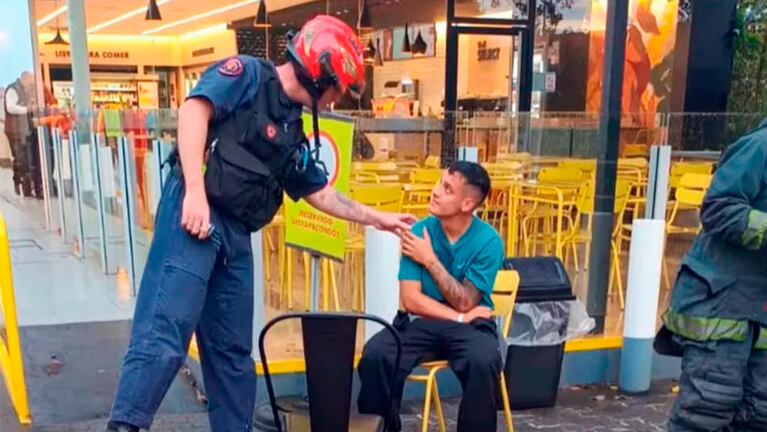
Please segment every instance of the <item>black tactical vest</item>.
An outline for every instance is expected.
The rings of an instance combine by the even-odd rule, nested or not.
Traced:
[[[274,118],[273,113],[280,112],[275,106],[279,101],[281,85],[274,68],[264,62],[259,70],[259,89],[256,96],[245,109],[240,109],[220,122],[210,122],[207,142],[205,180],[206,192],[210,204],[238,221],[249,231],[257,231],[270,222],[283,202],[283,189],[280,183],[281,175],[290,164],[300,163],[306,141],[300,118],[292,123],[285,123],[285,119]]]

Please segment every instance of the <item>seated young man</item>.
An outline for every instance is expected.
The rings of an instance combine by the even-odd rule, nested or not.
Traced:
[[[418,222],[402,239],[402,255],[399,275],[401,310],[393,322],[404,342],[395,388],[387,388],[395,358],[396,343],[387,331],[378,332],[366,345],[358,368],[361,384],[358,406],[361,413],[384,415],[389,392],[394,392],[395,400],[400,400],[405,379],[420,362],[446,359],[461,382],[463,390],[458,419],[458,432],[496,431],[496,392],[498,388],[501,360],[495,323],[490,319],[493,306],[491,296],[497,271],[501,268],[504,256],[502,240],[492,227],[474,216],[474,211],[482,204],[490,189],[490,180],[486,170],[477,163],[457,162],[449,168],[433,191],[429,205],[431,216]],[[393,430],[400,430],[399,421],[394,421]]]

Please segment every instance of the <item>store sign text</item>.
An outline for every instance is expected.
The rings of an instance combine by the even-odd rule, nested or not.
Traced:
[[[126,59],[130,58],[129,52],[117,51],[89,51],[89,57],[92,58],[121,59]],[[55,57],[63,57],[68,58],[72,56],[69,50],[56,50],[55,53]]]
[[[192,51],[192,57],[198,57],[200,56],[214,54],[215,52],[215,48],[213,47],[207,47],[209,48],[200,49]]]
[[[478,62],[491,61],[497,61],[500,57],[500,48],[487,48],[487,41],[480,41],[478,45]]]

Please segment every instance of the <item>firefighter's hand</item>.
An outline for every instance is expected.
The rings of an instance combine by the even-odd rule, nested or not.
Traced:
[[[374,225],[377,229],[391,232],[400,236],[405,232],[409,231],[414,223],[417,222],[417,218],[411,215],[405,214],[383,213],[381,212],[376,214]]]
[[[183,205],[181,225],[194,237],[203,240],[209,236],[211,228],[210,219],[210,209],[205,192],[204,190],[189,190],[185,195],[183,201]]]

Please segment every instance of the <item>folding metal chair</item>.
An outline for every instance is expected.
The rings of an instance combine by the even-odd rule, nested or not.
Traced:
[[[302,328],[311,432],[345,432],[349,430],[355,348],[358,320],[377,322],[391,333],[397,343],[395,364],[399,364],[401,355],[401,337],[391,324],[376,316],[365,314],[337,313],[292,313],[277,317],[266,324],[259,337],[259,346],[260,356],[276,429],[281,432],[283,429],[270,373],[264,344],[267,333],[276,324],[286,320],[301,319]],[[383,432],[389,425],[394,400],[390,393],[387,413],[383,418]],[[390,379],[390,389],[395,381],[396,368],[393,369]]]

